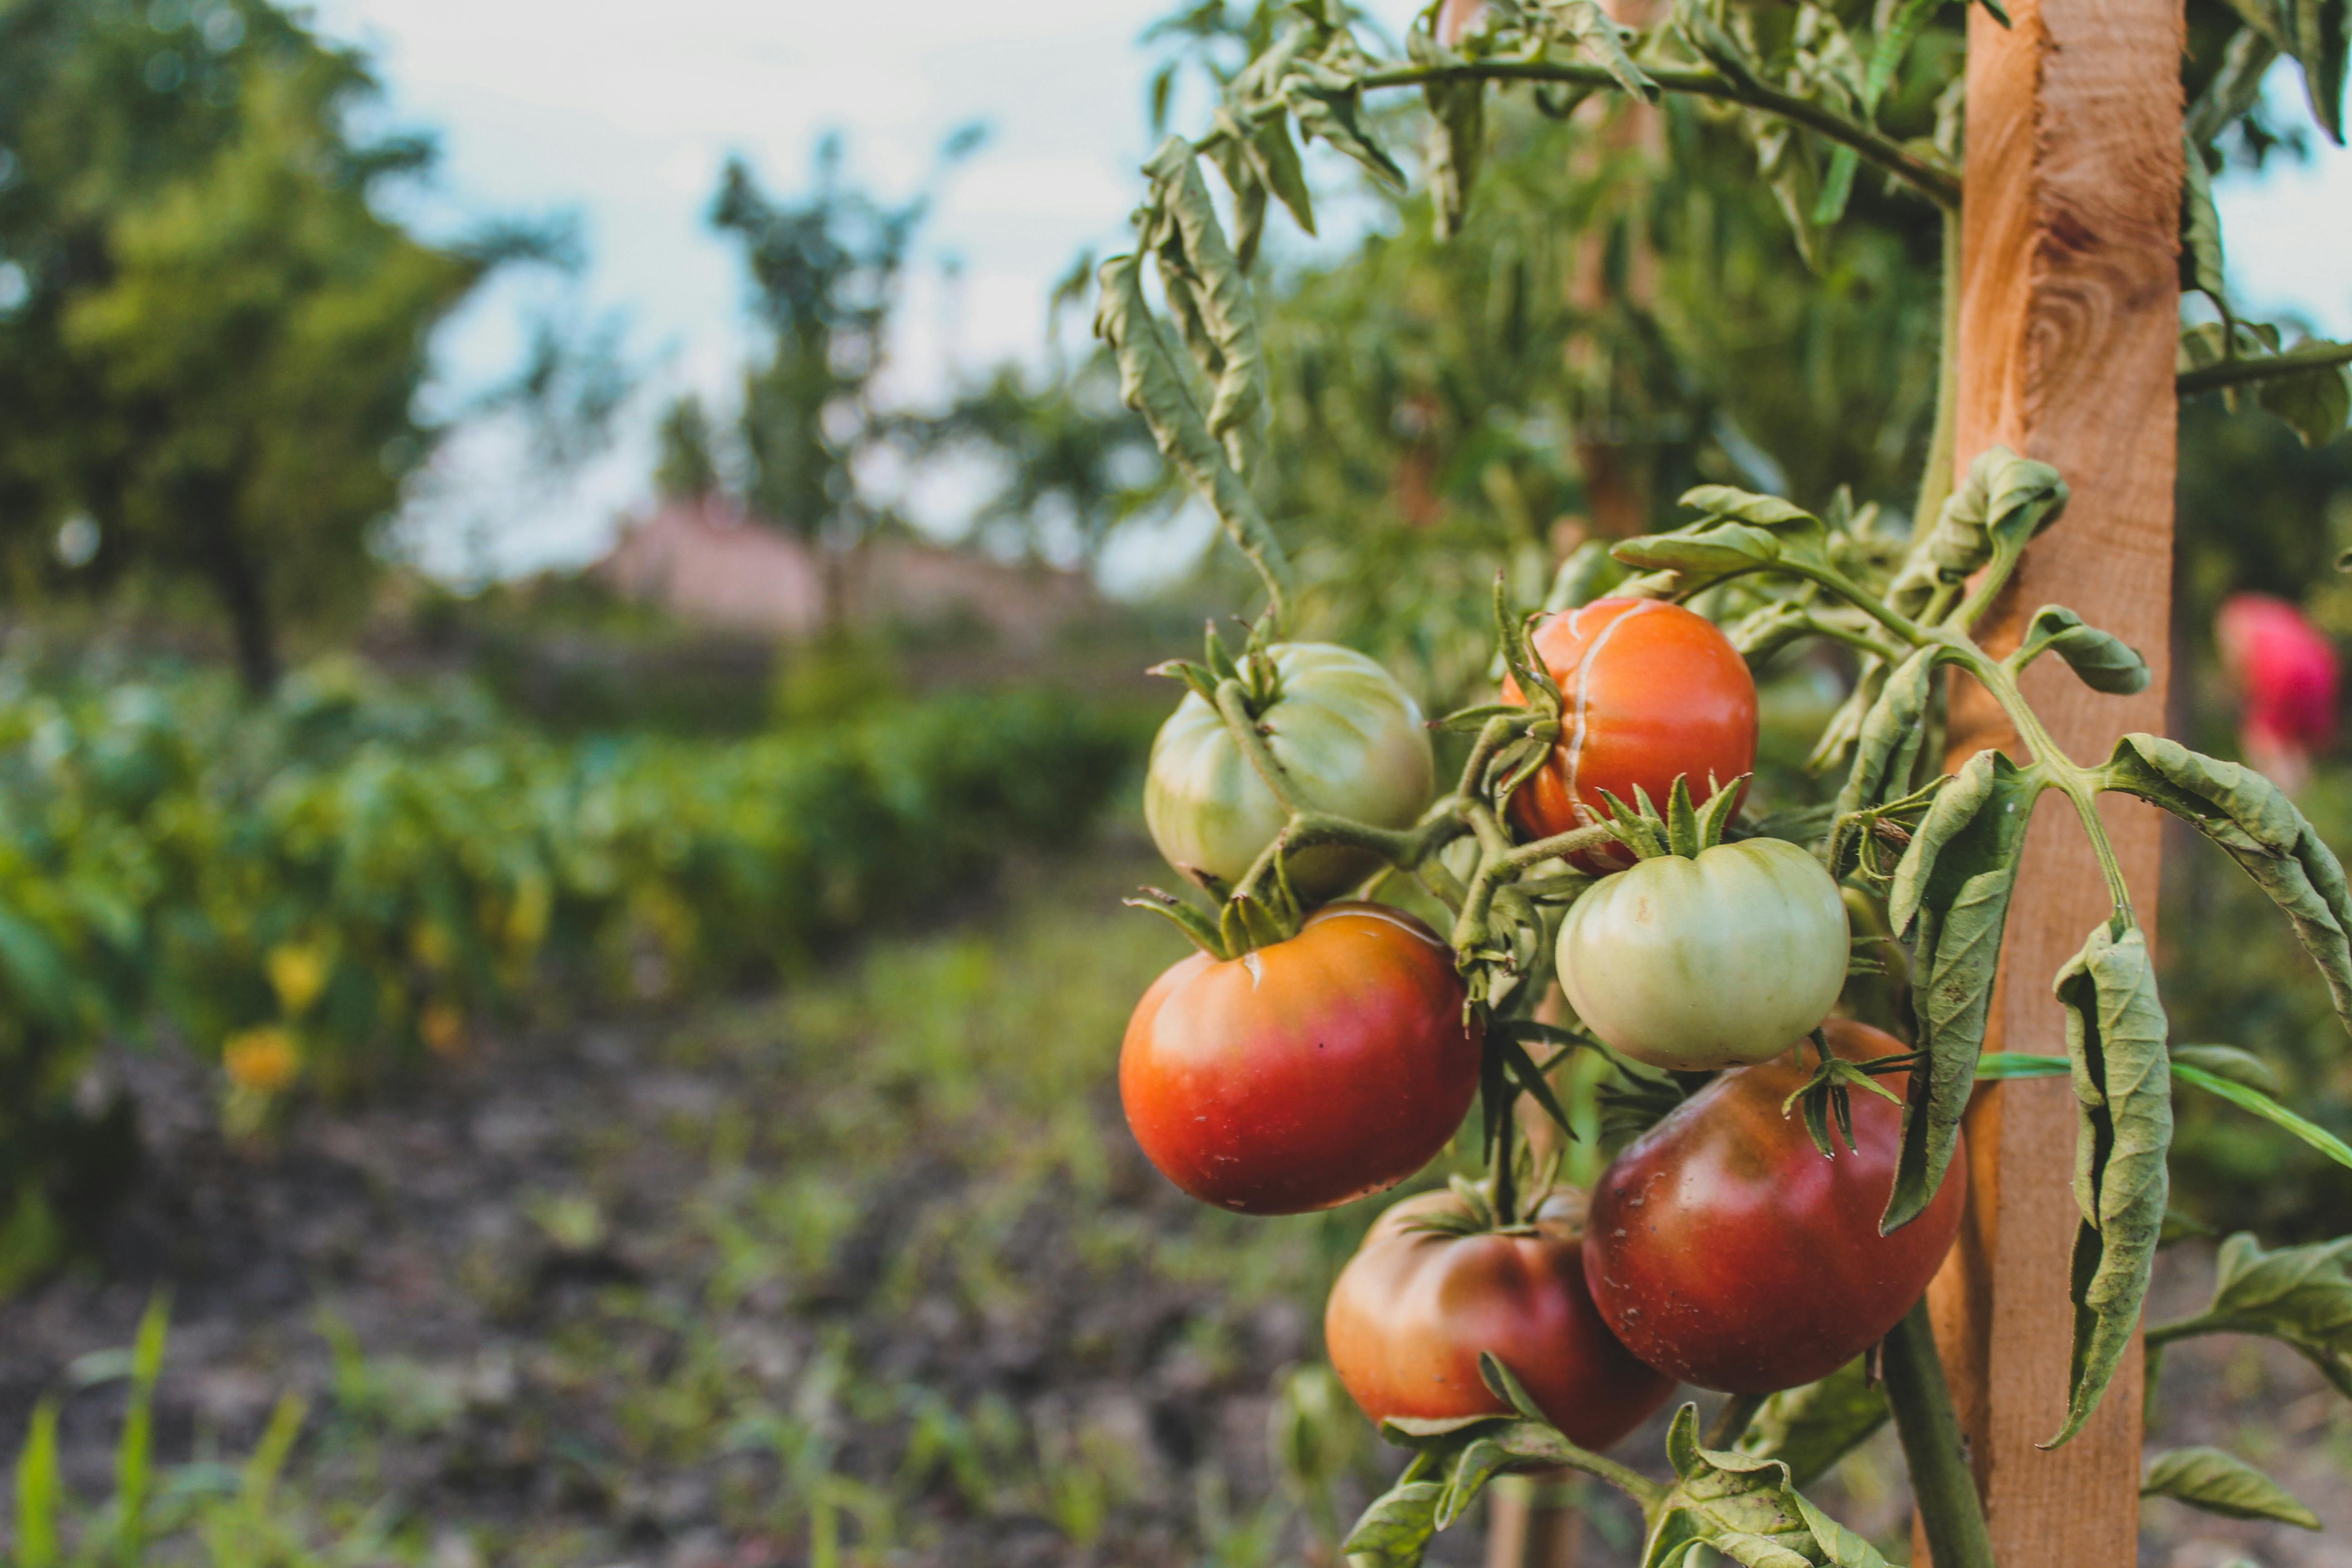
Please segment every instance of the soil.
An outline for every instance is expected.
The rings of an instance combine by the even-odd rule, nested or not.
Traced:
[[[168,1290],[173,1340],[158,1398],[158,1451],[167,1462],[248,1452],[281,1396],[300,1394],[310,1412],[291,1484],[313,1539],[341,1540],[349,1561],[572,1563],[698,1568],[864,1562],[967,1568],[1325,1562],[1309,1482],[1280,1471],[1265,1437],[1290,1371],[1318,1354],[1315,1304],[1370,1213],[1251,1227],[1183,1201],[1141,1162],[1120,1124],[1109,1069],[1124,1001],[1171,953],[1096,914],[1137,868],[1124,851],[1090,868],[1037,873],[962,929],[908,941],[786,994],[487,1038],[469,1060],[363,1107],[301,1106],[267,1140],[226,1139],[209,1071],[172,1053],[118,1052],[109,1063],[139,1104],[144,1163],[89,1259],[0,1308],[0,1431],[17,1434],[44,1392],[69,1393],[60,1433],[67,1479],[85,1500],[106,1496],[124,1396],[98,1353],[128,1344],[151,1298]],[[2147,1504],[2140,1561],[2153,1568],[2352,1568],[2352,1408],[2292,1352],[2257,1341],[2206,1340],[2168,1353],[2151,1448],[2212,1443],[2263,1466],[2327,1519],[2326,1536]],[[1815,1495],[1853,1526],[1907,1555],[1900,1459],[1885,1434]],[[1317,1430],[1337,1462],[1329,1506],[1347,1518],[1395,1466],[1344,1408]],[[2189,1244],[2164,1257],[2154,1316],[2191,1311],[2210,1278],[2210,1247]],[[1606,1504],[1587,1531],[1586,1568],[1633,1561],[1631,1512]],[[1483,1562],[1475,1521],[1442,1536],[1433,1564]],[[1621,1450],[1656,1472],[1659,1423]]]

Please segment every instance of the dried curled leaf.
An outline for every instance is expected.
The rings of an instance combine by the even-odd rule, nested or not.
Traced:
[[[1289,563],[1256,500],[1234,467],[1194,398],[1192,387],[1143,294],[1140,254],[1111,258],[1100,269],[1101,294],[1096,325],[1097,334],[1110,345],[1119,368],[1121,401],[1144,416],[1161,451],[1209,502],[1229,537],[1255,565],[1268,591],[1275,621],[1280,623],[1292,585]]]
[[[2060,973],[2053,989],[2067,1012],[2067,1043],[2078,1107],[2074,1190],[2082,1217],[2074,1255],[2075,1326],[2069,1415],[2051,1447],[2074,1436],[2095,1408],[2137,1325],[2158,1244],[2168,1190],[2167,1160],[2172,1131],[2171,1086],[2166,1046],[2168,1026],[2157,989],[2154,963],[2142,932],[2133,926],[2116,936],[2104,925],[2093,931],[2081,952]]]
[[[1394,194],[1402,194],[1408,185],[1402,171],[1377,139],[1364,115],[1360,85],[1353,76],[1319,59],[1307,58],[1297,61],[1282,84],[1282,98],[1297,119],[1301,134],[1324,141],[1359,163],[1376,182]]]
[[[1889,673],[1879,697],[1863,720],[1852,768],[1834,805],[1840,817],[1909,794],[1913,775],[1927,733],[1927,714],[1934,694],[1934,673],[1949,650],[1933,643],[1914,652]]]
[[[1210,433],[1223,441],[1236,470],[1246,469],[1244,437],[1266,411],[1267,370],[1255,310],[1242,262],[1230,245],[1212,203],[1193,150],[1182,138],[1170,137],[1144,169],[1155,185],[1156,215],[1147,222],[1144,241],[1153,251],[1172,307],[1177,305],[1189,343],[1204,374],[1213,378],[1213,395],[1206,418]]]
[[[1982,1047],[2019,853],[2043,776],[2036,766],[2020,770],[2000,752],[1979,752],[1937,794],[1896,869],[1889,893],[1889,922],[1898,939],[1917,926],[1912,989],[1921,1059],[1910,1073],[1896,1176],[1881,1227],[1890,1232],[1921,1214],[1939,1188],[1954,1152]]]
[[[1889,589],[1889,601],[1905,615],[1917,615],[1938,584],[1958,584],[2001,552],[2021,551],[2027,541],[2056,521],[2067,501],[2068,489],[2053,467],[2020,457],[2004,447],[1993,447],[1975,458],[1961,484],[1947,500],[1934,525],[1918,537]]]
[[[2165,1497],[2229,1518],[2271,1520],[2314,1531],[2324,1528],[2317,1516],[2277,1482],[2230,1454],[2210,1447],[2194,1447],[2159,1454],[2150,1468],[2141,1488],[2143,1497]]]
[[[2107,785],[2149,801],[2189,821],[2232,857],[2286,913],[2302,944],[2326,980],[2339,1018],[2352,1030],[2352,896],[2340,862],[2284,792],[2260,773],[2199,754],[2170,740],[2136,732],[2120,740],[2106,767]]]

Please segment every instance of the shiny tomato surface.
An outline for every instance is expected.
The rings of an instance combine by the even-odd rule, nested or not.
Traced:
[[[1787,1058],[1723,1074],[1618,1155],[1592,1193],[1583,1263],[1595,1302],[1605,1321],[1635,1355],[1685,1381],[1719,1391],[1762,1394],[1819,1380],[1883,1339],[1923,1292],[1954,1241],[1965,1203],[1967,1155],[1964,1143],[1927,1211],[1889,1237],[1878,1234],[1897,1161],[1901,1109],[1862,1089],[1850,1091],[1858,1152],[1837,1142],[1835,1158],[1824,1158],[1811,1142],[1797,1109],[1783,1116],[1781,1102],[1809,1078],[1814,1056],[1809,1047],[1802,1068]],[[1904,1049],[1890,1035],[1838,1018],[1823,1026],[1836,1055],[1863,1061]],[[1879,1080],[1900,1096],[1906,1081],[1899,1073]]]
[[[1313,912],[1297,936],[1222,963],[1197,952],[1163,973],[1132,1014],[1122,1048],[1119,1087],[1129,1124],[1149,1159],[1179,1187],[1201,1200],[1241,1213],[1268,1215],[1318,1210],[1383,1190],[1418,1171],[1450,1140],[1475,1094],[1483,1033],[1464,1018],[1465,992],[1450,949],[1418,919],[1383,905],[1342,901]]]
[[[1550,757],[1511,797],[1510,816],[1528,838],[1555,836],[1606,819],[1602,790],[1633,805],[1637,785],[1664,811],[1676,775],[1686,775],[1695,803],[1753,768],[1759,728],[1757,689],[1745,660],[1713,623],[1680,606],[1655,600],[1605,598],[1544,619],[1531,634],[1534,650],[1563,693],[1562,731]],[[1631,853],[1613,847],[1575,858],[1580,868],[1601,873],[1633,864]],[[1507,679],[1501,695],[1510,702],[1525,700],[1515,681]]]
[[[1336,1283],[1327,1309],[1326,1342],[1335,1371],[1359,1405],[1374,1421],[1398,1416],[1440,1419],[1507,1411],[1480,1377],[1479,1354],[1489,1351],[1505,1363],[1563,1434],[1590,1449],[1612,1446],[1664,1403],[1674,1380],[1638,1361],[1612,1333],[1591,1303],[1580,1258],[1582,1194],[1564,1188],[1545,1204],[1532,1235],[1457,1235],[1425,1227],[1431,1216],[1465,1217],[1467,1208],[1451,1193],[1426,1194],[1398,1204],[1381,1217]]]

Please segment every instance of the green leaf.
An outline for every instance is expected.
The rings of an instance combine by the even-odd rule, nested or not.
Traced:
[[[1317,233],[1311,197],[1299,153],[1290,134],[1288,113],[1276,111],[1261,118],[1249,137],[1249,153],[1261,178],[1276,199],[1280,201],[1302,230],[1311,237]]]
[[[1678,1479],[1654,1509],[1641,1560],[1642,1568],[1679,1568],[1691,1562],[1694,1546],[1704,1546],[1749,1568],[1885,1568],[1885,1560],[1864,1540],[1821,1513],[1797,1493],[1785,1463],[1752,1454],[1707,1450],[1698,1441],[1696,1405],[1685,1405],[1675,1414],[1667,1439],[1667,1452]]]
[[[1213,155],[1233,197],[1235,225],[1231,247],[1239,268],[1244,273],[1253,268],[1262,238],[1269,192],[1250,151],[1246,137],[1227,110],[1218,110],[1218,129],[1226,134],[1216,141]]]
[[[2075,612],[2060,605],[2045,605],[2035,612],[2028,628],[2021,667],[2042,651],[2056,652],[2095,691],[2127,695],[2145,689],[2152,677],[2144,658],[2119,637],[2086,624]]]
[[[2181,288],[2205,294],[2225,315],[2229,312],[2221,223],[2213,197],[2210,171],[2202,150],[2193,139],[2185,141],[2184,180],[2182,189],[2181,239],[2179,260]]]
[[[1924,605],[1937,582],[1957,584],[1992,560],[1997,549],[2021,550],[2026,541],[2058,520],[2069,494],[2062,478],[2049,465],[2021,458],[2004,447],[1994,447],[1980,454],[1942,509],[1934,526],[1918,536],[1890,588],[1890,600],[1909,614]]]
[[[2339,0],[2284,0],[2283,6],[2288,25],[2287,48],[2303,68],[2307,95],[2315,118],[2330,140],[2341,145],[2345,142],[2342,113],[2347,79],[2347,54],[2352,54],[2352,11]]]
[[[2259,772],[2204,756],[2169,740],[2135,732],[2119,741],[2106,769],[2109,786],[2137,795],[2189,821],[2232,857],[2287,914],[2300,942],[2326,979],[2338,1017],[2352,1030],[2352,900],[2340,862],[2284,792]]]
[[[2064,1057],[2019,1053],[1998,1052],[1985,1054],[1979,1058],[1975,1077],[1978,1081],[2004,1081],[2009,1079],[2066,1076],[2071,1075],[2071,1065]]]
[[[2180,1324],[2166,1325],[2160,1335],[2165,1341],[2193,1333],[2223,1331],[2258,1334],[2283,1342],[2310,1361],[2338,1393],[2352,1399],[2352,1278],[2347,1278],[2347,1264],[2352,1262],[2352,1237],[2266,1252],[2251,1234],[2240,1233],[2226,1239],[2219,1250],[2215,1294],[2207,1310]]]
[[[2262,380],[2256,384],[2256,400],[2262,408],[2293,427],[2306,447],[2315,447],[2327,444],[2344,433],[2352,412],[2352,371],[2343,366],[2322,366]]]
[[[1624,579],[1626,573],[1611,554],[1609,541],[1587,540],[1569,554],[1556,572],[1541,608],[1549,614],[1578,608],[1602,596]]]
[[[1443,1483],[1407,1478],[1374,1501],[1360,1517],[1339,1550],[1353,1568],[1417,1568],[1436,1529],[1435,1510],[1449,1489]],[[1408,1478],[1413,1477],[1416,1468],[1406,1472]]]
[[[2273,1097],[2282,1092],[2282,1086],[2273,1069],[2259,1057],[2238,1047],[2221,1044],[2175,1044],[2170,1050],[2170,1058],[2177,1076],[2184,1067],[2248,1088],[2259,1093]]]
[[[53,1568],[58,1560],[58,1521],[63,1496],[58,1453],[58,1403],[55,1396],[44,1396],[35,1407],[16,1467],[15,1563],[22,1568]]]
[[[2250,1086],[2177,1060],[2172,1069],[2175,1077],[2202,1089],[2277,1125],[2345,1166],[2352,1168],[2352,1148],[2330,1132],[2284,1107],[2270,1096]],[[2228,1047],[2200,1047],[2209,1050]]]
[[[1780,543],[1769,531],[1732,522],[1697,531],[1685,531],[1638,536],[1620,542],[1609,552],[1618,563],[1643,570],[1670,570],[1706,579],[1766,566],[1780,558]]]
[[[2050,1447],[2070,1440],[2095,1410],[2137,1325],[2161,1231],[2168,1188],[2167,1160],[2172,1131],[2171,1091],[2166,1048],[2167,1024],[2157,989],[2154,963],[2142,932],[2133,926],[2117,937],[2102,924],[2058,975],[2053,990],[2067,1011],[2067,1043],[2079,1112],[2074,1190],[2084,1222],[2077,1234],[2074,1266],[2075,1331],[2069,1415]]]
[[[1402,171],[1378,142],[1364,117],[1360,86],[1355,78],[1321,61],[1309,58],[1296,61],[1282,85],[1282,99],[1295,114],[1302,135],[1321,139],[1359,163],[1376,182],[1392,193],[1402,195],[1408,185]]]
[[[2317,1531],[2323,1527],[2320,1520],[2287,1490],[2236,1457],[2210,1447],[2194,1447],[2159,1454],[2148,1470],[2141,1489],[2143,1497],[2165,1497],[2229,1518],[2271,1520]]]
[[[2241,118],[2260,100],[2262,81],[2282,51],[2280,41],[2257,27],[2242,27],[2230,40],[2223,52],[2221,64],[2187,116],[2187,135],[2191,144],[2200,146],[2215,142],[2228,126]]]
[[[1772,1394],[1753,1419],[1738,1445],[1743,1451],[1788,1464],[1793,1486],[1803,1487],[1828,1472],[1842,1458],[1873,1435],[1890,1418],[1891,1411],[1884,1386],[1870,1380],[1867,1358],[1858,1358],[1825,1379]]]
[[[1229,538],[1255,564],[1266,588],[1276,621],[1281,620],[1292,585],[1289,563],[1254,495],[1239,476],[1196,402],[1192,389],[1143,294],[1140,255],[1112,258],[1101,268],[1097,331],[1112,348],[1119,368],[1121,401],[1143,416],[1162,452],[1210,503]]]
[[[1939,661],[1948,655],[1949,649],[1933,643],[1914,652],[1890,672],[1878,699],[1864,718],[1852,767],[1833,807],[1840,817],[1910,794],[1912,776],[1927,734],[1927,714],[1934,694],[1934,676]]]
[[[2037,766],[2020,770],[1997,751],[1979,752],[1937,794],[1896,869],[1889,893],[1890,925],[1899,939],[1917,925],[1913,973],[1913,999],[1921,1058],[1910,1073],[1896,1175],[1880,1228],[1888,1233],[1919,1215],[1939,1190],[1957,1142],[1983,1043],[2018,858],[2034,803],[2046,780]]]

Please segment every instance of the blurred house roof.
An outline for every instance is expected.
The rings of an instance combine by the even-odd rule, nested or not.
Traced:
[[[626,597],[656,603],[684,620],[737,631],[792,639],[821,630],[825,608],[827,571],[838,572],[844,611],[856,623],[980,624],[1006,644],[1029,650],[1042,646],[1059,626],[1097,611],[1103,601],[1084,574],[1033,563],[1008,565],[970,550],[896,538],[877,538],[848,556],[831,559],[806,542],[752,519],[725,497],[665,502],[653,515],[629,522],[611,552],[590,570]]]

